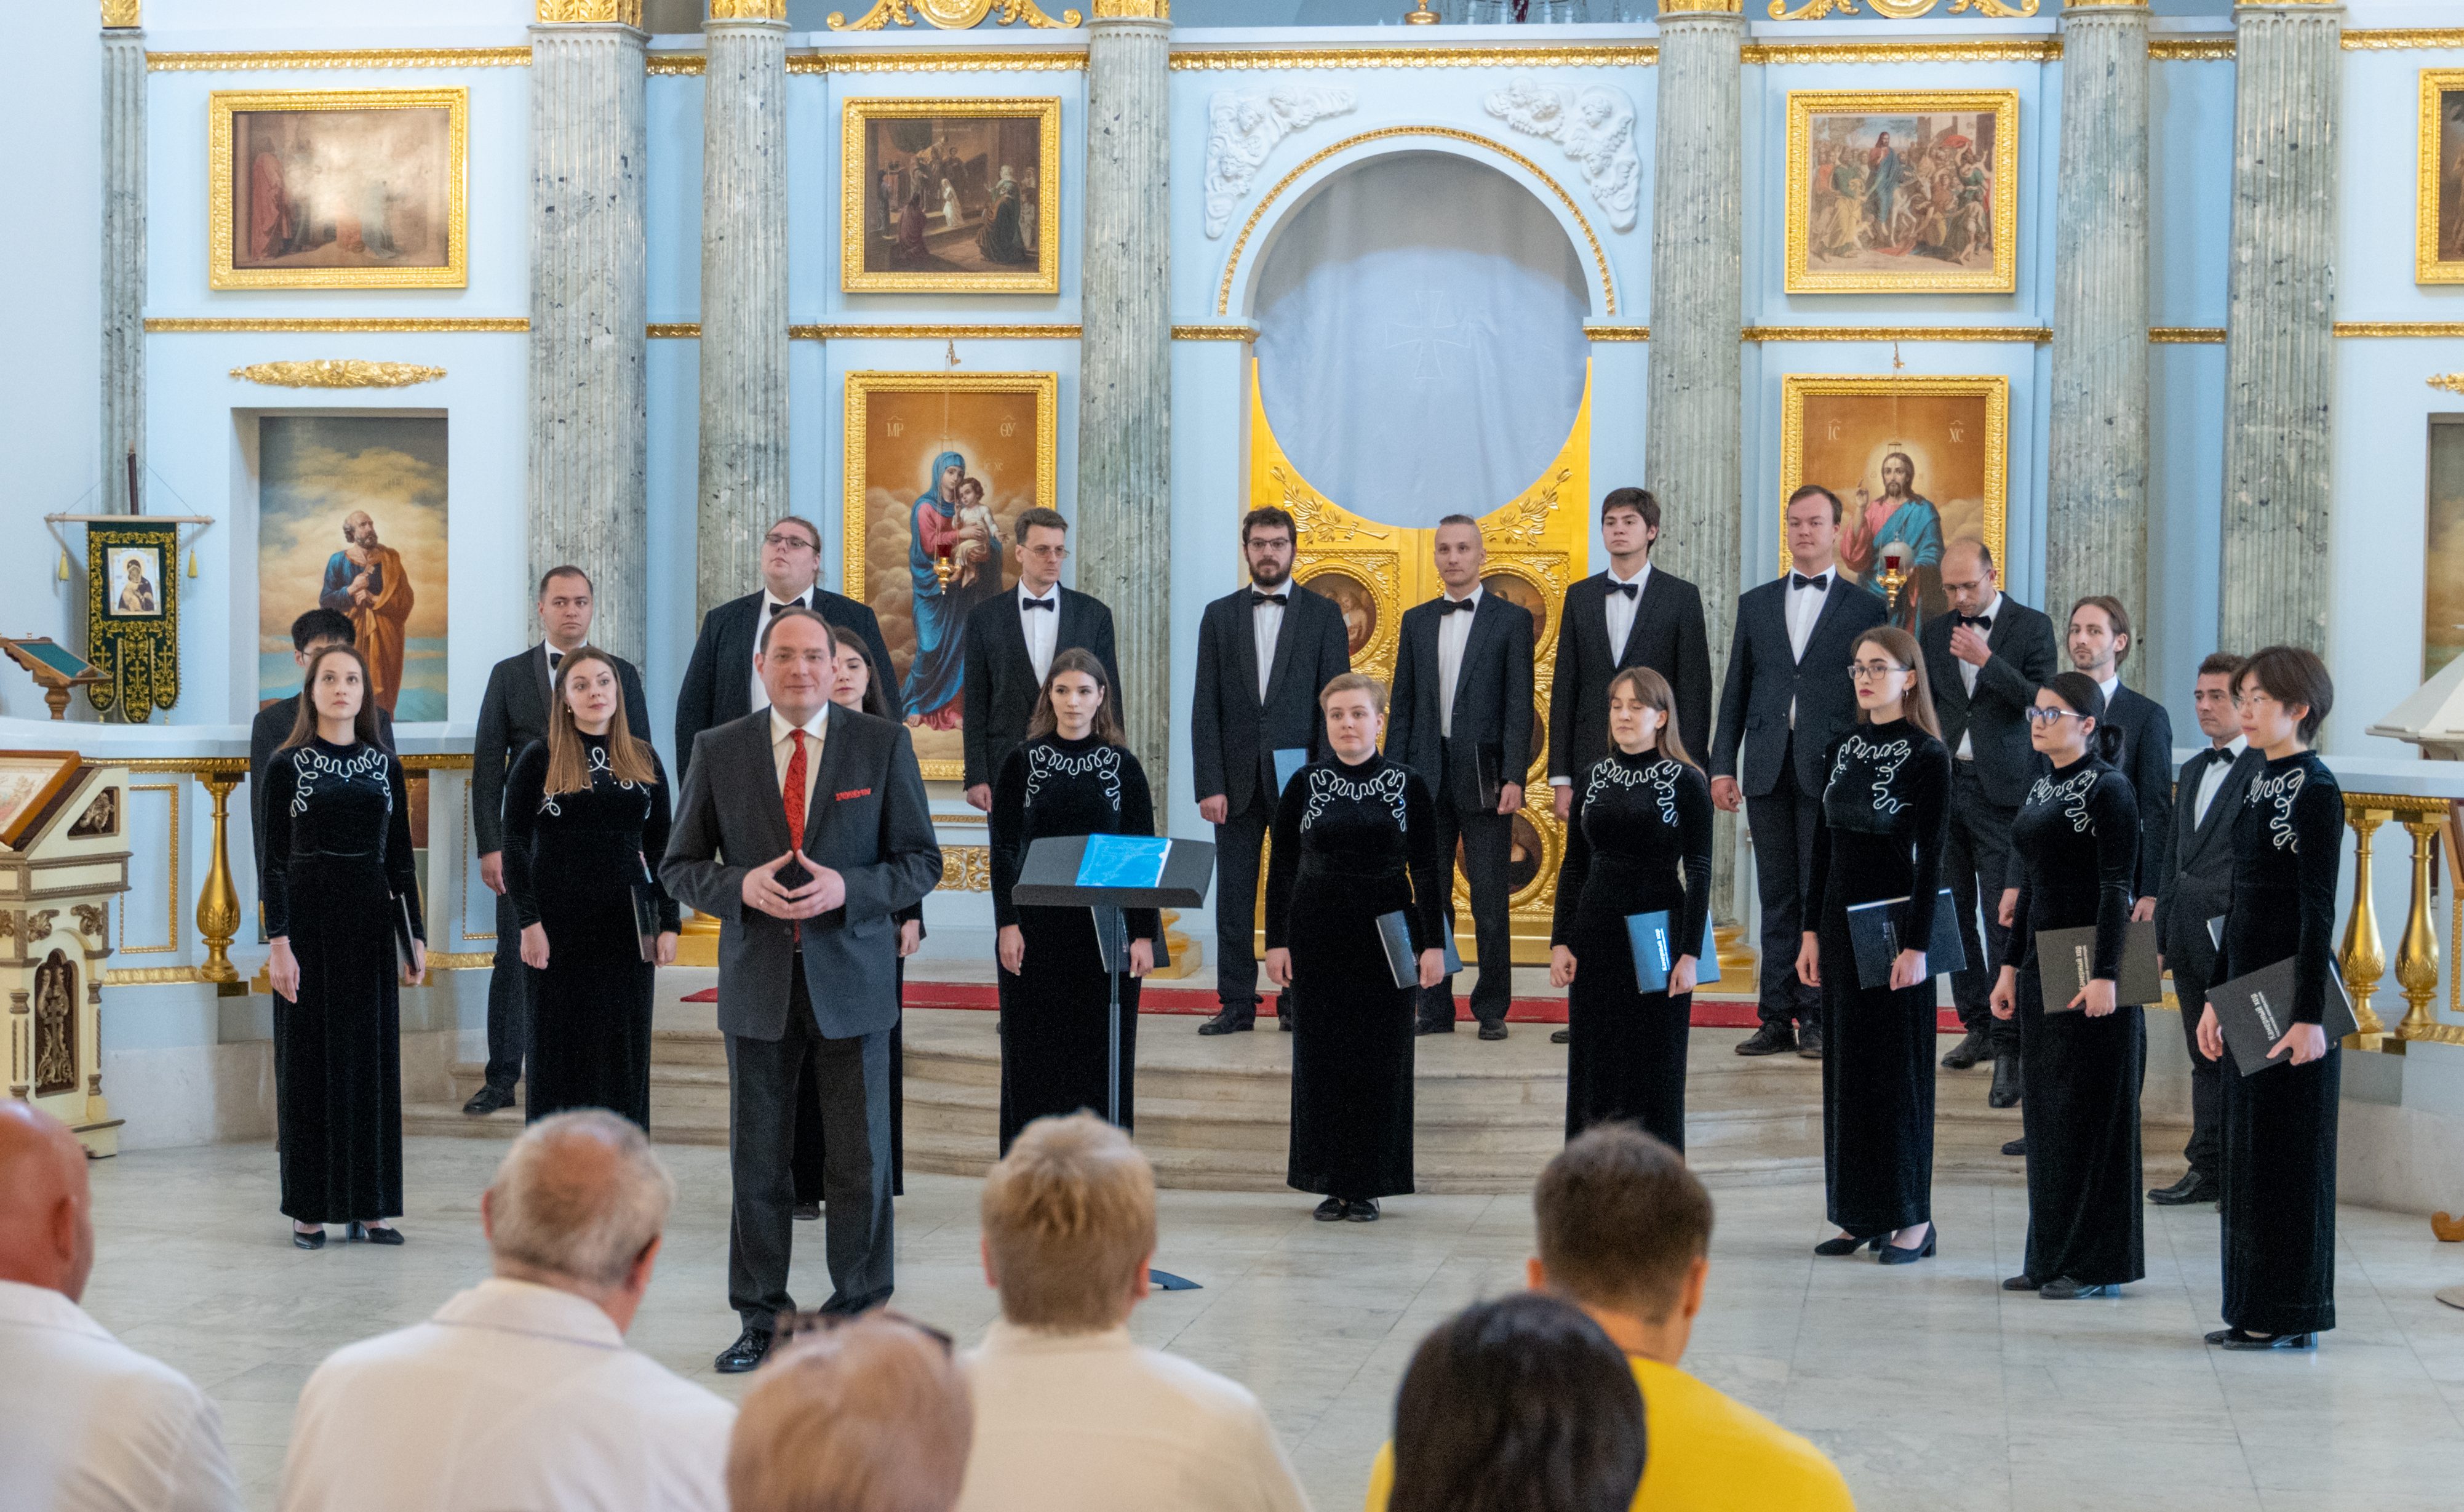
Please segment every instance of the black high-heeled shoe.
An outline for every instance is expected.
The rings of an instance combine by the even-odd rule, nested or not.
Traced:
[[[319,1250],[325,1246],[327,1239],[326,1231],[320,1226],[311,1231],[303,1231],[295,1227],[292,1234],[293,1242],[296,1248],[310,1251]]]
[[[2315,1334],[2306,1332],[2272,1335],[2255,1335],[2236,1326],[2209,1333],[2205,1337],[2208,1344],[2236,1350],[2306,1350],[2316,1347]]]
[[[1817,1256],[1834,1257],[1852,1255],[1861,1248],[1881,1249],[1888,1236],[1888,1233],[1865,1236],[1837,1236],[1817,1243],[1813,1251]]]
[[[1909,1247],[1882,1244],[1878,1249],[1878,1262],[1886,1265],[1902,1265],[1914,1263],[1936,1255],[1938,1236],[1938,1226],[1928,1221],[1926,1235],[1920,1245]]]
[[[401,1230],[389,1225],[370,1226],[355,1220],[349,1226],[347,1236],[349,1240],[385,1246],[402,1246],[406,1241]]]

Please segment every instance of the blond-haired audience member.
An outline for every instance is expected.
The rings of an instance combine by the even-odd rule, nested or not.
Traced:
[[[1149,1163],[1121,1131],[1084,1112],[1029,1123],[986,1179],[981,1197],[982,1252],[988,1280],[999,1292],[1002,1316],[968,1359],[977,1427],[959,1507],[962,1512],[1281,1512],[1308,1507],[1281,1446],[1256,1398],[1246,1389],[1188,1362],[1133,1343],[1126,1320],[1146,1294],[1156,1232],[1154,1178]]]
[[[822,1332],[799,1334],[770,1355],[743,1401],[728,1454],[726,1479],[731,1512],[946,1512],[956,1503],[967,1466],[974,1415],[963,1371],[952,1356],[949,1338],[894,1315],[876,1311],[858,1315],[825,1315]]]

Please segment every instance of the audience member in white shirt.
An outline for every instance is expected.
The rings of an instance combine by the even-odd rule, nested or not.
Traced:
[[[974,1418],[964,1372],[953,1356],[949,1337],[878,1308],[862,1314],[784,1315],[780,1346],[769,1355],[743,1402],[726,1462],[731,1512],[948,1512],[956,1503],[967,1464]],[[803,1319],[817,1321],[822,1332],[799,1332]]]
[[[220,1512],[239,1506],[214,1405],[179,1372],[122,1345],[79,1307],[95,1256],[85,1150],[63,1123],[22,1101],[0,1099],[0,1504],[66,1512]]]
[[[299,1400],[279,1504],[285,1509],[426,1512],[434,1508],[724,1509],[723,1473],[734,1409],[623,1344],[650,1279],[674,1187],[636,1124],[600,1109],[543,1118],[517,1139],[481,1201],[481,1221],[494,1256],[494,1277],[448,1301],[429,1321],[337,1350],[311,1377]]]
[[[1000,1294],[1002,1316],[968,1359],[977,1423],[959,1512],[1141,1512],[1169,1507],[1177,1512],[1284,1512],[1308,1506],[1271,1425],[1249,1390],[1189,1362],[1133,1343],[1126,1320],[1146,1294],[1156,1232],[1154,1178],[1149,1163],[1121,1131],[1084,1112],[1031,1123],[987,1177],[981,1195],[982,1253],[988,1279]]]

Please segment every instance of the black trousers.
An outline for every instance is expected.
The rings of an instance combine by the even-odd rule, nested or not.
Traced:
[[[495,895],[495,948],[488,991],[487,1013],[488,1057],[484,1075],[488,1085],[510,1094],[520,1079],[531,1034],[531,971],[520,957],[520,923],[516,906],[507,893]]]
[[[1819,1025],[1822,994],[1799,981],[1794,969],[1809,922],[1802,903],[1810,883],[1815,834],[1820,816],[1819,795],[1802,792],[1796,779],[1792,739],[1781,754],[1779,777],[1769,794],[1747,798],[1747,813],[1755,856],[1760,912],[1759,1016],[1764,1026]]]
[[[1435,803],[1439,847],[1451,863],[1460,841],[1463,870],[1467,880],[1480,971],[1471,995],[1471,1010],[1480,1024],[1504,1023],[1511,1002],[1510,856],[1513,818],[1489,810],[1465,812],[1454,802],[1453,746],[1441,742],[1442,758]],[[1450,1032],[1455,1024],[1452,976],[1415,995],[1419,1022],[1440,1032]],[[1450,923],[1458,916],[1451,886],[1443,909]]]
[[[834,1290],[822,1310],[855,1313],[887,1301],[894,1287],[890,1116],[890,1030],[846,1038],[824,1038],[816,1024],[800,959],[793,978],[786,1029],[776,1042],[731,1034],[725,1036],[731,1088],[730,1150],[733,1206],[729,1254],[730,1303],[749,1329],[773,1329],[777,1314],[796,1309],[788,1291],[799,1078],[814,1079],[824,1132],[825,1253]]]
[[[1262,849],[1272,827],[1278,797],[1254,771],[1248,778],[1254,787],[1244,808],[1215,828],[1218,876],[1215,896],[1219,1002],[1222,1008],[1254,1013],[1258,1000],[1255,933]]]
[[[2197,1046],[2197,1026],[2216,958],[2211,948],[2196,948],[2167,951],[2165,961],[2173,977],[2180,1020],[2191,1069],[2192,1132],[2183,1151],[2191,1172],[2215,1177],[2220,1174],[2222,1155],[2222,1063],[2208,1059]]]
[[[1989,1006],[2009,931],[2000,923],[2000,901],[2009,870],[2011,831],[2017,809],[1995,804],[1987,794],[1972,761],[1953,761],[1949,813],[1943,874],[1953,899],[1967,967],[1950,974],[1958,1018],[1966,1031],[1984,1034],[1996,1055],[2018,1052],[2018,1020],[1995,1020]],[[1980,910],[1983,934],[1979,939]]]

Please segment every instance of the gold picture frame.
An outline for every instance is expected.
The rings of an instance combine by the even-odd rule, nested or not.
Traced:
[[[2016,90],[1983,91],[1793,91],[1789,92],[1784,288],[1789,293],[2014,293],[2016,289],[2019,99]],[[1884,145],[1880,136],[1912,126],[1928,158],[1937,144],[1961,141],[1938,159],[1936,178],[1953,201],[1937,218],[1914,210],[1903,225],[1901,211],[1934,204],[1938,191],[1915,174],[1921,193],[1900,201],[1896,187],[1910,177],[1894,143]],[[1878,140],[1862,148],[1868,163],[1834,165],[1828,171],[1848,174],[1850,192],[1815,181],[1815,167],[1840,142],[1857,143],[1861,122]],[[1882,246],[1871,245],[1877,220],[1900,227]],[[1884,162],[1892,179],[1881,197],[1889,211],[1874,210]],[[1990,264],[1974,262],[1978,236],[1990,237]],[[1990,122],[1992,141],[1979,142]]]
[[[212,92],[209,101],[209,285],[215,290],[325,288],[460,288],[468,286],[467,169],[469,92],[466,88]],[[407,122],[383,134],[369,121],[337,121],[320,136],[310,125],[320,115],[366,116],[378,112],[442,113],[437,121]],[[402,158],[409,158],[396,169],[408,188],[366,169],[365,156],[381,151]],[[302,161],[317,168],[315,195],[290,180]],[[442,249],[413,257],[410,246],[430,246],[441,230]],[[370,243],[371,211],[379,219],[376,245]],[[240,152],[253,154],[248,173],[240,172]],[[238,200],[244,183],[251,200],[245,209]]]
[[[968,607],[1015,584],[1007,523],[1027,506],[1057,508],[1057,371],[965,372],[931,371],[850,371],[846,375],[842,592],[874,610],[909,703],[900,711],[911,728],[925,779],[959,781],[965,775],[958,722],[960,643],[957,632]],[[931,649],[918,611],[914,561],[915,515],[928,501],[933,474],[949,453],[960,456],[961,485],[974,483],[990,550],[932,595],[939,598]]]
[[[841,288],[851,293],[917,292],[1058,294],[1061,233],[1061,100],[1057,96],[1006,98],[850,98],[843,103]],[[876,152],[876,124],[958,122],[965,137],[953,145],[936,130],[930,147],[916,148],[904,165]],[[908,209],[883,184],[903,167],[912,175],[941,178],[943,207],[929,209],[917,189],[908,189],[922,224],[907,223]],[[995,161],[1001,125],[1017,128],[1032,123],[1035,135],[1031,166]],[[982,242],[989,235],[1034,258],[1010,270]],[[936,175],[922,167],[925,151],[949,153],[937,160],[957,169],[955,175]],[[1011,235],[1000,238],[998,221],[1006,198],[1015,215]],[[943,242],[936,252],[928,239],[935,220]],[[911,259],[941,263],[943,267],[897,265]]]
[[[1776,509],[1782,520],[1777,571],[1792,570],[1784,522],[1787,499],[1806,482],[1821,483],[1839,497],[1842,506],[1840,566],[1853,580],[1866,583],[1881,543],[1893,539],[1922,542],[1927,522],[1938,551],[1959,538],[1979,539],[2000,563],[2007,560],[2010,381],[1999,375],[1879,377],[1856,375],[1790,374],[1783,377],[1782,466]],[[1941,612],[1938,565],[1927,564],[1921,549],[1913,578],[1924,615]],[[1903,503],[1892,504],[1882,467],[1894,455],[1908,458],[1910,477]]]
[[[2420,75],[2420,98],[2416,281],[2423,284],[2464,283],[2464,69],[2424,69]],[[2451,106],[2459,113],[2452,145],[2449,141],[2446,117]],[[2453,245],[2454,256],[2444,255]]]

